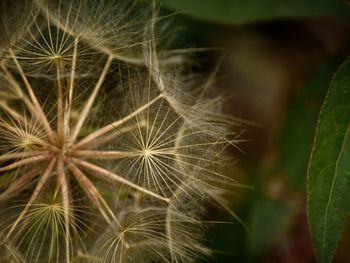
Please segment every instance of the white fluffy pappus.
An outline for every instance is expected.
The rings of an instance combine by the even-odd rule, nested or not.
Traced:
[[[1,44],[0,102],[0,207],[5,220],[0,226],[0,256],[11,262],[190,262],[210,256],[210,250],[203,245],[205,227],[201,220],[207,203],[214,202],[228,207],[222,196],[224,188],[241,185],[225,173],[226,151],[231,147],[237,147],[240,133],[232,130],[240,126],[235,120],[221,114],[220,99],[206,99],[206,93],[213,79],[200,86],[182,77],[179,55],[175,58],[163,51],[159,54],[155,35],[157,18],[155,8],[146,11],[135,2],[120,4],[116,1],[52,1],[34,0],[28,12],[31,16],[11,40]],[[14,205],[14,200],[20,200],[20,205]]]

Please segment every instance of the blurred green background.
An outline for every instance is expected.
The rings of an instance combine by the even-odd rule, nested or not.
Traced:
[[[315,262],[306,216],[306,172],[319,112],[333,74],[347,55],[350,47],[349,37],[350,29],[350,7],[346,1],[324,0],[160,0],[160,15],[171,15],[172,22],[165,32],[172,37],[176,47],[200,49],[193,56],[193,71],[203,76],[208,76],[223,58],[214,87],[218,95],[225,98],[225,113],[254,123],[246,126],[242,137],[245,141],[240,144],[240,150],[234,153],[239,159],[232,169],[232,175],[242,183],[252,187],[248,189],[234,189],[231,197],[232,207],[247,226],[250,233],[238,222],[226,212],[214,207],[210,209],[208,216],[228,223],[212,224],[209,230],[207,243],[215,252],[213,258],[206,260],[214,263],[237,262],[269,262],[300,263]],[[347,251],[350,244],[350,231],[346,231],[333,262],[350,262],[350,255]],[[209,49],[200,51],[201,47]]]

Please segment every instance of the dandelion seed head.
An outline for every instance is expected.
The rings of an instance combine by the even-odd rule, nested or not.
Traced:
[[[229,132],[234,120],[220,113],[220,100],[206,97],[208,83],[201,87],[194,82],[180,77],[181,70],[171,64],[179,59],[158,51],[155,32],[156,10],[145,12],[136,5],[117,4],[113,1],[55,1],[33,0],[33,9],[29,9],[30,21],[8,47],[1,49],[4,56],[0,63],[0,152],[0,179],[4,178],[5,184],[0,180],[0,204],[9,214],[1,228],[1,239],[0,254],[34,262],[71,262],[76,259],[85,262],[194,262],[197,258],[210,256],[210,251],[202,245],[205,228],[200,220],[204,213],[206,200],[214,199],[217,203],[223,186],[239,184],[222,172],[223,162],[227,148],[237,146],[239,133]],[[11,206],[9,201],[15,198],[24,199],[20,206]]]

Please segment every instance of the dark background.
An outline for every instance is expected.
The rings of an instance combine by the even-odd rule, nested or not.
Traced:
[[[248,189],[233,189],[230,196],[232,207],[247,226],[251,234],[225,211],[212,207],[208,213],[208,217],[227,222],[210,226],[207,243],[214,249],[214,256],[209,262],[267,262],[300,263],[315,262],[307,223],[306,206],[306,171],[319,111],[326,94],[328,86],[334,72],[349,52],[350,8],[345,1],[331,1],[245,0],[204,0],[165,0],[160,2],[160,15],[172,14],[170,29],[175,47],[200,48],[209,48],[208,50],[195,52],[193,56],[193,71],[203,76],[208,76],[220,63],[220,67],[214,87],[216,95],[225,98],[225,113],[253,122],[244,127],[239,151],[234,152],[239,161],[233,165],[231,175],[242,183],[252,187]],[[346,231],[333,262],[350,262],[349,246],[350,231]]]

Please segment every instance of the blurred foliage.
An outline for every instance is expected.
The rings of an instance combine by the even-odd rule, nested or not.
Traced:
[[[330,81],[339,64],[339,59],[333,59],[321,67],[321,68],[310,81],[308,81],[300,93],[289,106],[281,137],[280,146],[279,161],[277,165],[277,168],[287,175],[288,184],[293,187],[296,191],[303,192],[305,191],[306,181],[305,175],[307,170],[308,161],[312,147],[315,129],[320,108],[327,92],[328,84]]]
[[[249,0],[164,0],[160,1],[163,6],[182,12],[186,15],[201,19],[218,23],[231,24],[239,24],[255,22],[263,20],[268,20],[276,18],[289,18],[304,17],[323,16],[338,15],[348,17],[350,17],[350,13],[342,1],[334,0]]]
[[[258,261],[259,257],[261,257],[267,247],[273,243],[271,242],[278,240],[278,237],[287,225],[287,221],[292,210],[291,207],[285,205],[275,200],[262,196],[256,197],[256,201],[251,210],[249,221],[249,225],[251,229],[252,233],[250,236],[247,236],[247,245],[246,252],[247,258],[251,261]],[[266,221],[268,218],[268,222]]]

